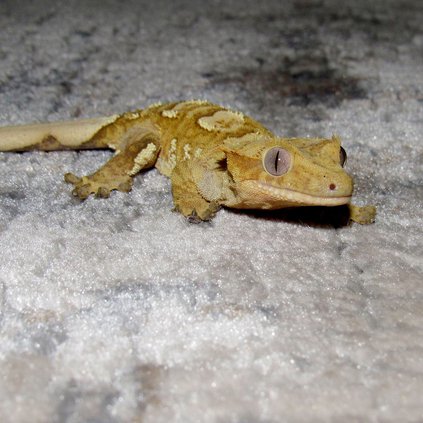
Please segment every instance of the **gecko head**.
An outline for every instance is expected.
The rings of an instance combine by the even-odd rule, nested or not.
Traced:
[[[353,182],[351,177],[344,171],[343,167],[346,157],[345,151],[341,146],[339,138],[335,136],[330,139],[318,139],[296,138],[292,139],[274,138],[257,135],[253,138],[248,135],[241,138],[230,138],[226,140],[222,148],[226,155],[227,169],[233,180],[233,190],[238,202],[236,206],[242,208],[256,208],[275,209],[294,206],[336,206],[349,203],[353,189]]]

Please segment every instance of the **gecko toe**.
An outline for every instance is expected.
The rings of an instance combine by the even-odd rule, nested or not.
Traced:
[[[132,188],[132,181],[130,180],[119,184],[117,189],[122,192],[130,192]]]
[[[202,220],[198,215],[194,209],[192,212],[192,213],[187,216],[186,216],[189,223],[192,223],[197,224],[202,222]]]
[[[95,195],[98,198],[109,198],[110,196],[110,190],[109,190],[105,187],[99,187]]]
[[[69,183],[75,185],[81,182],[82,180],[82,178],[80,178],[75,175],[71,173],[67,173],[64,175],[64,179],[66,183]]]
[[[372,205],[362,206],[357,206],[349,203],[350,216],[350,220],[360,224],[369,224],[374,223],[376,214],[376,207]]]
[[[83,200],[87,199],[91,193],[92,192],[91,187],[89,184],[86,184],[75,188],[72,192],[73,195]]]

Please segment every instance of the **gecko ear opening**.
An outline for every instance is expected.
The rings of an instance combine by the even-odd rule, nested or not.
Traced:
[[[227,157],[225,155],[224,157],[218,160],[217,163],[217,169],[221,171],[227,171],[228,169]]]

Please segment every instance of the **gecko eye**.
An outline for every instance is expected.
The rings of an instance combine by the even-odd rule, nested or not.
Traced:
[[[343,147],[340,147],[340,151],[339,156],[340,164],[343,168],[347,158],[347,156],[346,152]]]
[[[274,147],[267,151],[264,157],[263,164],[266,171],[270,174],[274,176],[280,176],[284,174],[289,170],[291,163],[291,157],[290,153],[286,150],[282,148],[278,147]]]

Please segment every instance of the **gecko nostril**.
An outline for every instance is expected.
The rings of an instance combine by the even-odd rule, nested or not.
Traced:
[[[336,185],[333,183],[332,182],[329,186],[329,189],[333,191],[334,190],[336,189]]]

